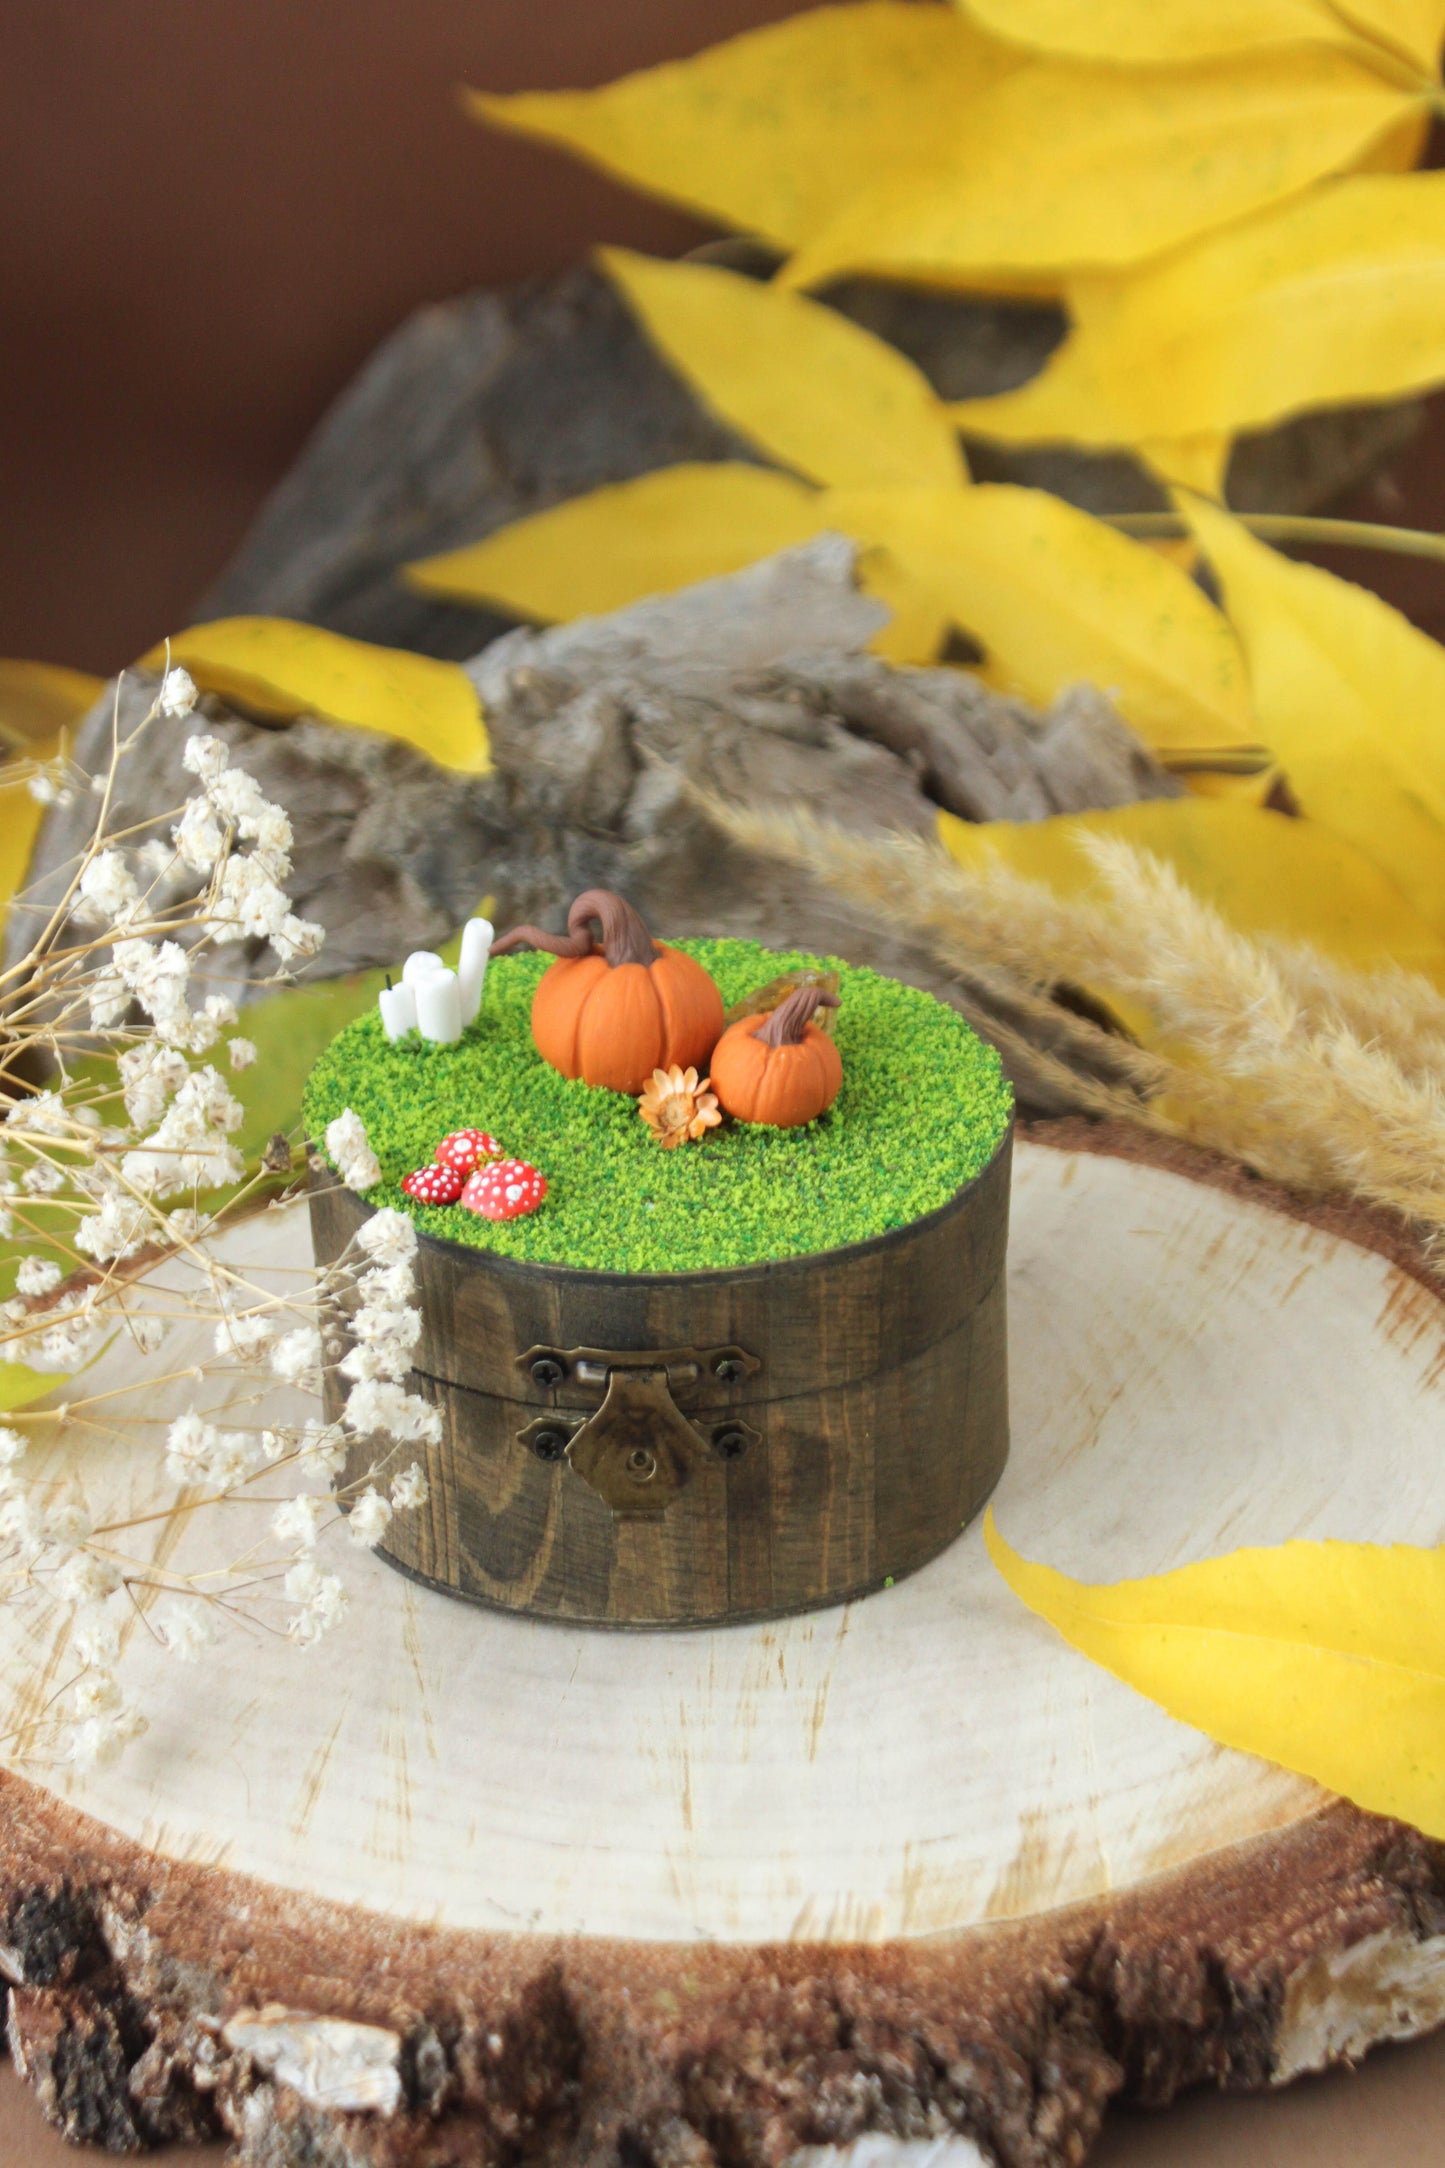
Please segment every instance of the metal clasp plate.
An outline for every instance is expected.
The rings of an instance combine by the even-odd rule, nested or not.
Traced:
[[[698,1468],[709,1461],[737,1459],[760,1434],[729,1412],[701,1428],[681,1412],[708,1378],[730,1385],[743,1382],[761,1367],[758,1359],[739,1346],[644,1351],[532,1347],[516,1361],[533,1385],[554,1396],[563,1385],[601,1403],[586,1417],[555,1406],[517,1433],[518,1441],[545,1460],[567,1459],[575,1472],[619,1515],[654,1517],[664,1513]]]

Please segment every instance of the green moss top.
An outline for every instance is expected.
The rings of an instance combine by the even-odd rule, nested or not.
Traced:
[[[367,1202],[400,1207],[426,1233],[522,1259],[638,1273],[716,1269],[823,1251],[882,1234],[939,1208],[989,1161],[1010,1120],[1011,1096],[996,1053],[953,1010],[922,991],[843,962],[731,940],[677,941],[713,974],[729,1007],[784,970],[822,963],[840,975],[836,1038],[844,1064],[843,1088],[829,1112],[808,1126],[787,1131],[729,1121],[699,1142],[664,1151],[653,1139],[632,1098],[562,1078],[537,1055],[528,1027],[532,991],[550,959],[528,952],[491,961],[479,1020],[455,1046],[386,1039],[375,1009],[341,1031],[311,1072],[303,1105],[312,1138],[349,1105],[363,1121],[385,1176]],[[509,1154],[537,1164],[549,1181],[548,1197],[535,1215],[495,1224],[459,1207],[417,1205],[399,1187],[403,1175],[429,1163],[442,1136],[465,1126],[493,1132]]]

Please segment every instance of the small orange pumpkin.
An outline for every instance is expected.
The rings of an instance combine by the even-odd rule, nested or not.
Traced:
[[[708,971],[685,953],[654,941],[639,913],[614,891],[590,890],[576,898],[568,914],[568,936],[559,938],[527,924],[512,930],[492,947],[494,956],[524,945],[542,949],[559,958],[537,984],[531,1012],[532,1036],[542,1058],[568,1078],[637,1096],[657,1068],[703,1068],[724,1027],[722,996]],[[592,920],[601,928],[600,946],[593,937]]]
[[[799,987],[760,1021],[747,1016],[730,1026],[713,1050],[710,1067],[713,1092],[726,1113],[741,1121],[783,1127],[809,1123],[831,1106],[843,1082],[842,1060],[834,1040],[811,1020],[817,1007],[837,1008],[838,995],[814,985]]]

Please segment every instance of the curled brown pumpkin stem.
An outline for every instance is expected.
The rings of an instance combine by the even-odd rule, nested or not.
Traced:
[[[568,913],[568,934],[559,937],[527,923],[512,929],[492,945],[492,955],[506,954],[524,945],[574,961],[592,954],[599,944],[609,966],[635,962],[651,966],[659,952],[642,917],[626,899],[612,891],[593,889],[577,896]],[[590,922],[596,919],[601,931],[600,945],[594,938]]]
[[[802,986],[787,996],[752,1035],[763,1044],[774,1047],[800,1044],[804,1039],[806,1028],[818,1007],[837,1008],[841,1005],[838,995],[826,989],[815,986]]]

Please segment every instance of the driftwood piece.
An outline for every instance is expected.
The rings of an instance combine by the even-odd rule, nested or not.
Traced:
[[[386,340],[329,412],[218,582],[196,607],[198,618],[253,612],[301,617],[356,636],[457,658],[471,654],[509,621],[489,611],[444,604],[404,589],[396,574],[407,561],[473,541],[522,516],[591,489],[682,460],[758,459],[760,455],[718,422],[656,354],[605,277],[588,267],[508,292],[473,294],[417,312]],[[1034,375],[1064,331],[1058,310],[917,292],[851,280],[829,296],[851,315],[913,356],[946,398],[969,398],[1008,388]],[[1302,510],[1322,504],[1372,472],[1418,425],[1418,403],[1308,415],[1239,445],[1231,472],[1231,502],[1241,509]],[[1036,483],[1097,512],[1163,508],[1164,495],[1132,459],[1050,447],[1017,449],[978,442],[968,448],[978,477]],[[722,254],[748,268],[747,245],[724,244]]]
[[[669,934],[740,934],[838,952],[947,993],[947,976],[927,954],[817,892],[801,874],[725,847],[685,793],[691,781],[745,803],[806,805],[845,826],[929,832],[940,804],[966,818],[1027,818],[1178,793],[1179,787],[1092,688],[1074,688],[1043,715],[957,671],[896,668],[863,651],[886,613],[853,587],[851,544],[826,536],[750,570],[602,618],[499,638],[469,666],[482,696],[496,764],[489,776],[460,779],[396,742],[311,721],[270,729],[208,699],[204,721],[289,811],[296,831],[294,907],[328,929],[317,976],[388,964],[444,940],[487,894],[498,921],[547,920],[561,898],[598,886],[621,889]],[[114,817],[120,826],[180,803],[185,723],[155,724],[124,762]],[[32,861],[42,908],[89,830],[94,802],[83,795],[48,815]],[[93,772],[109,757],[112,700],[106,695],[79,731],[76,757]],[[150,702],[154,682],[137,672],[122,686],[121,727],[132,728]],[[230,988],[240,994],[259,957],[238,945]],[[18,910],[9,929],[12,955],[36,915]]]
[[[1162,2104],[1187,2085],[1267,2086],[1445,2021],[1445,1849],[1189,1731],[1077,1656],[1008,1596],[972,1532],[903,1585],[831,1613],[728,1631],[624,1638],[482,1613],[350,1558],[355,1604],[343,1634],[308,1653],[252,1644],[230,1671],[173,1666],[136,1630],[124,1660],[152,1722],[127,1761],[86,1775],[0,1778],[0,1933],[17,2058],[51,2114],[74,2134],[127,2144],[223,2126],[252,2168],[408,2168],[504,2158],[572,2168],[777,2168],[799,2148],[959,2134],[953,2159],[1056,2168],[1084,2159],[1110,2099]],[[1189,1152],[1053,1125],[1055,1144],[1019,1148],[1010,1287],[1015,1446],[997,1506],[1013,1541],[1089,1578],[1153,1571],[1239,1543],[1307,1535],[1432,1542],[1445,1506],[1438,1438],[1445,1300],[1399,1231],[1347,1207],[1310,1212]],[[46,1628],[3,1613],[6,1726],[48,1690]],[[97,1502],[143,1504],[150,1457],[88,1433],[83,1475]],[[283,1267],[306,1222],[296,1211],[256,1219],[225,1238],[248,1273]],[[186,1386],[156,1387],[158,1424]]]

